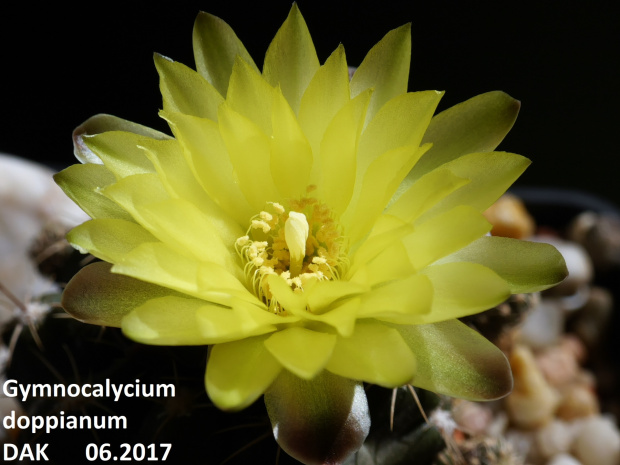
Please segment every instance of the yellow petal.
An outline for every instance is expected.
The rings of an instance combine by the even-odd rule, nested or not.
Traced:
[[[269,333],[276,331],[278,325],[293,324],[300,320],[296,317],[277,315],[246,301],[233,299],[231,308],[226,308],[219,306],[202,306],[197,313],[197,320],[201,332],[208,344],[218,344]]]
[[[317,281],[311,282],[303,289],[307,297],[309,310],[314,314],[321,314],[331,307],[337,302],[363,293],[369,290],[367,286],[343,280],[334,280],[330,281]]]
[[[173,296],[162,297],[150,299],[122,318],[122,327],[124,334],[131,339],[145,344],[158,345],[205,345],[206,343],[197,323],[196,314],[197,309],[206,304],[204,301]]]
[[[227,105],[236,112],[250,120],[260,128],[266,136],[271,136],[272,132],[272,107],[275,91],[273,87],[268,84],[262,76],[259,71],[240,58],[235,61],[226,98]]]
[[[303,379],[311,379],[323,369],[330,357],[336,342],[336,335],[313,331],[299,327],[292,327],[272,334],[264,343],[268,351],[288,370]]]
[[[276,331],[274,324],[290,322],[291,317],[280,317],[240,300],[232,300],[232,309],[200,300],[174,296],[167,296],[149,300],[124,317],[122,321],[123,332],[130,338],[147,344],[160,345],[207,345],[223,343]]]
[[[326,369],[333,373],[344,377],[376,384],[385,387],[397,387],[406,383],[414,376],[416,364],[415,357],[400,335],[397,331],[377,322],[367,321],[357,321],[352,337],[338,337],[332,356],[327,364]]]
[[[311,148],[301,129],[293,112],[279,89],[275,94],[272,109],[272,120],[273,132],[271,140],[271,151],[270,164],[272,179],[283,198],[296,198],[302,196],[306,191],[312,167],[313,157]]]
[[[390,150],[405,146],[419,145],[435,110],[444,92],[430,91],[425,91],[398,95],[387,102],[368,124],[361,137],[358,159],[358,175],[365,173],[372,162],[384,153]]]
[[[423,223],[416,227],[412,233],[403,239],[403,243],[407,249],[412,265],[418,270],[439,259],[467,245],[490,231],[491,226],[481,213],[469,206],[458,206]]]
[[[399,192],[403,184],[399,188],[393,199],[398,198],[387,208],[386,213],[398,217],[407,222],[413,222],[432,207],[456,190],[470,182],[470,180],[458,177],[447,168],[443,167],[426,174],[410,186],[403,192]]]
[[[390,222],[390,227],[384,231],[372,235],[360,245],[353,255],[351,265],[347,273],[347,278],[353,276],[358,270],[376,257],[390,246],[404,237],[412,233],[414,229],[412,225],[394,217],[384,215],[379,218],[378,223]],[[390,218],[390,220],[381,221],[385,217]]]
[[[317,166],[317,195],[329,205],[337,216],[341,215],[347,207],[353,194],[357,160],[358,144],[368,103],[372,92],[368,91],[359,95],[344,106],[334,117],[327,127],[320,145],[320,155]]]
[[[145,225],[158,239],[176,249],[179,253],[193,256],[201,261],[215,263],[230,269],[236,266],[235,257],[231,253],[231,246],[234,242],[225,243],[220,232],[212,220],[191,203],[180,199],[170,199],[165,201],[136,206],[140,216],[140,223]]]
[[[282,366],[271,354],[264,345],[265,335],[228,343],[218,344],[212,347],[209,356],[205,380],[206,389],[210,398],[217,407],[224,410],[240,410],[250,405],[264,393],[282,370]]]
[[[327,309],[324,313],[316,314],[307,311],[303,316],[304,319],[326,324],[334,328],[341,337],[350,337],[354,330],[358,310],[361,304],[360,299],[355,297],[347,300],[338,300],[332,303],[331,307]]]
[[[310,144],[315,155],[319,153],[321,141],[328,125],[332,119],[350,99],[349,94],[349,77],[344,48],[341,44],[317,71],[310,82],[302,97],[299,112],[299,123]]]
[[[156,284],[212,302],[230,307],[233,296],[259,305],[258,299],[242,285],[238,278],[222,267],[211,263],[200,263],[192,259],[179,254],[169,247],[162,243],[144,243],[129,252],[112,268],[112,272],[123,274]]]
[[[164,187],[171,197],[184,200],[192,204],[203,212],[214,226],[225,243],[233,244],[236,239],[244,234],[245,230],[240,227],[230,214],[223,209],[209,196],[196,179],[192,170],[185,160],[182,148],[178,142],[172,141],[149,141],[144,147],[147,156],[154,166]]]
[[[383,154],[371,163],[362,180],[357,199],[352,201],[342,218],[342,222],[352,243],[355,243],[367,234],[383,211],[403,178],[415,163],[429,147],[418,147],[414,145],[391,150]]]
[[[225,145],[219,130],[218,124],[210,120],[174,113],[162,112],[162,116],[168,121],[177,139],[183,147],[183,153],[195,176],[203,188],[214,201],[241,225],[246,226],[249,218],[256,213],[245,199],[234,177],[232,164]]]
[[[154,175],[147,174],[130,176],[105,189],[104,194],[131,213],[134,219],[160,240],[171,246],[181,254],[193,256],[203,261],[213,262],[223,266],[232,267],[230,246],[222,241],[222,237],[207,216],[190,203],[181,199],[171,199],[165,191],[158,177]]]
[[[219,112],[220,132],[224,141],[231,160],[238,184],[247,201],[253,208],[254,214],[264,208],[267,202],[277,200],[279,196],[273,181],[270,168],[270,158],[271,146],[270,139],[253,122],[239,114],[226,105],[222,105]]]
[[[420,316],[417,324],[432,323],[462,317],[490,309],[506,300],[510,295],[510,288],[506,282],[490,269],[478,264],[462,262],[457,262],[430,266],[420,271],[431,279],[434,291],[433,305],[431,312]]]
[[[433,296],[433,288],[427,276],[421,275],[414,275],[395,281],[379,286],[361,296],[361,306],[358,312],[358,318],[374,318],[385,321],[401,324],[412,324],[418,321],[418,315],[430,313]]]
[[[275,274],[267,275],[267,281],[270,291],[273,295],[273,299],[280,303],[284,310],[294,315],[303,317],[306,313],[307,301],[307,296],[304,294],[296,294],[281,276]]]
[[[415,271],[408,256],[407,250],[399,239],[389,245],[356,271],[351,277],[351,282],[358,282],[370,286],[374,286],[389,281],[409,276]]]

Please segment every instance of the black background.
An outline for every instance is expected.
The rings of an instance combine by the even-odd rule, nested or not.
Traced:
[[[619,94],[620,18],[613,10],[613,2],[581,2],[569,7],[558,2],[462,2],[318,1],[302,0],[298,3],[313,36],[321,63],[342,41],[350,64],[358,64],[370,47],[390,29],[412,21],[413,48],[410,90],[446,90],[440,110],[488,90],[504,90],[523,103],[517,124],[499,148],[528,156],[534,162],[517,185],[573,187],[588,190],[620,204],[617,151]],[[194,18],[200,9],[223,17],[235,30],[259,65],[270,41],[287,14],[292,2],[229,2],[199,1],[143,2],[92,2],[70,7],[54,2],[39,5],[6,1],[0,7],[0,152],[22,156],[61,168],[73,163],[71,130],[95,113],[109,113],[163,130],[167,128],[157,115],[161,102],[152,55],[156,51],[193,67],[191,34]]]

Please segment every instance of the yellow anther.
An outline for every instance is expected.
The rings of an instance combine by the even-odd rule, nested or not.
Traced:
[[[263,233],[267,233],[271,230],[271,226],[266,222],[262,220],[252,220],[251,225],[252,229],[262,229]]]
[[[240,237],[236,240],[236,244],[237,246],[242,247],[246,245],[249,241],[249,236],[245,235],[245,236]]]
[[[266,222],[269,222],[273,220],[273,215],[265,211],[261,211],[259,215],[260,219]]]
[[[278,203],[272,202],[268,203],[271,205],[275,212],[279,214],[283,214],[285,211],[284,207]]]

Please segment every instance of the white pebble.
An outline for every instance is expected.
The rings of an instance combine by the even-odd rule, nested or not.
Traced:
[[[520,342],[530,347],[535,350],[548,347],[558,342],[564,330],[564,319],[563,310],[552,300],[544,299],[528,313],[522,326],[521,326],[518,338]]]
[[[557,420],[554,420],[544,427],[537,431],[536,438],[538,449],[543,457],[550,458],[562,453],[567,453],[570,449],[575,437],[577,431],[573,424]]]
[[[620,432],[614,423],[610,420],[601,416],[596,416],[583,421],[583,425],[573,444],[573,451],[575,456],[581,461],[583,465],[620,465]]]
[[[546,465],[581,465],[583,464],[571,455],[565,453],[561,453],[553,457]]]

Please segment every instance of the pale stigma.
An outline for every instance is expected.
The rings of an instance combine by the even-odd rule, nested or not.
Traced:
[[[285,239],[290,255],[290,272],[292,277],[296,277],[301,272],[306,250],[306,244],[309,232],[309,227],[305,214],[291,211],[288,218],[285,223]]]

